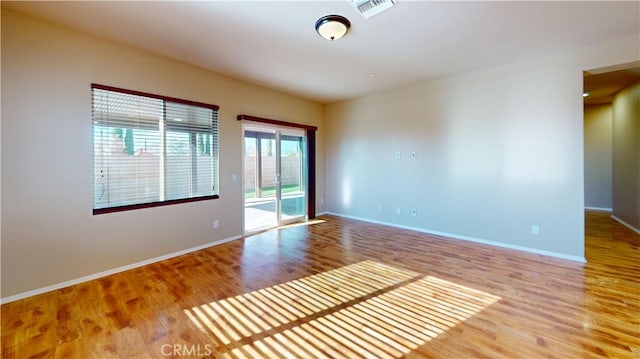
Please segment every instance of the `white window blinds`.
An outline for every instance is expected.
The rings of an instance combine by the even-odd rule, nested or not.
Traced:
[[[92,89],[92,121],[94,152],[94,214],[214,198],[218,198],[218,106],[211,105],[93,84]]]

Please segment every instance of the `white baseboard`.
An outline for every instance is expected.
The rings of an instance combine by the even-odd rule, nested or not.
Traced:
[[[359,217],[351,216],[333,212],[328,212],[326,213],[337,216],[361,221],[378,224],[429,234],[452,238],[500,247],[549,256],[573,261],[583,263],[587,262],[584,257],[575,256],[527,247],[498,242],[467,236],[437,231],[416,227],[402,225]]]
[[[0,298],[0,305],[29,297],[41,294],[73,285],[82,283],[107,276],[165,260],[182,255],[225,243],[234,240],[242,238],[242,236],[236,236],[209,243],[161,256],[123,266],[74,279],[18,294],[3,298]]]
[[[612,218],[626,227],[635,232],[639,234],[640,234],[640,229],[637,228],[627,222],[612,214],[611,217]]]
[[[612,212],[612,208],[597,207],[585,206],[585,211],[589,211],[604,212],[610,213]]]

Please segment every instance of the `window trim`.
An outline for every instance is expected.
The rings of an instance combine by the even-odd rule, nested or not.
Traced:
[[[153,98],[165,101],[172,102],[189,105],[209,108],[218,112],[219,106],[211,104],[187,100],[171,97],[154,94],[132,90],[92,83],[90,88],[124,93],[127,94],[140,96]]]
[[[93,209],[93,214],[95,215],[118,212],[155,207],[178,204],[201,201],[205,200],[218,199],[220,195],[209,195],[211,196],[190,197],[192,198],[177,199],[162,201],[151,202],[136,204],[119,206],[102,208],[98,209]]]
[[[93,208],[93,215],[112,213],[140,209],[194,202],[221,198],[219,194],[194,197],[168,200],[118,206],[99,208]],[[170,102],[194,106],[207,108],[217,112],[219,111],[219,106],[200,102],[187,100],[132,90],[93,83],[91,83],[91,89],[97,89],[122,93],[126,94],[158,99],[166,102]],[[218,142],[219,140],[219,113],[218,115]],[[219,160],[219,147],[218,149],[218,162]],[[218,178],[220,177],[218,167]]]

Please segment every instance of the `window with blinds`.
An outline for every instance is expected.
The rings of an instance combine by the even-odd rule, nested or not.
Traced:
[[[94,149],[94,187],[93,210],[95,214],[217,198],[219,194],[218,187],[218,106],[93,84],[92,89],[92,137]]]

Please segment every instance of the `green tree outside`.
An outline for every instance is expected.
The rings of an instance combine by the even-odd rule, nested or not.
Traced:
[[[135,151],[134,149],[134,145],[133,130],[131,129],[126,129],[124,139],[125,148],[125,152],[129,155],[133,155]]]

